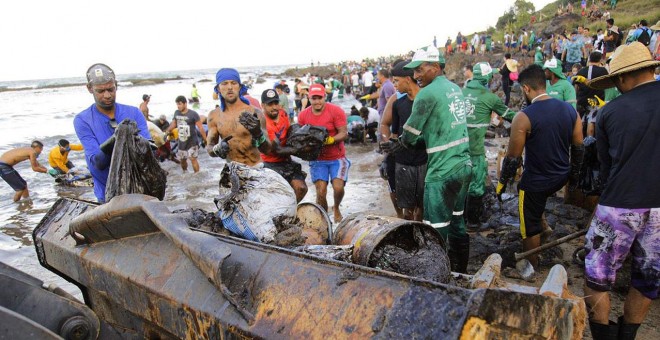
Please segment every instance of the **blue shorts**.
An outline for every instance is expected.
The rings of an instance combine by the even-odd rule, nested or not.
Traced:
[[[346,182],[348,181],[348,174],[351,163],[346,157],[336,160],[332,160],[310,161],[310,169],[312,182],[321,181],[331,182],[332,179],[338,178]]]

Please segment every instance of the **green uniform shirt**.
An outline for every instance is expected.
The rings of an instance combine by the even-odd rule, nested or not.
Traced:
[[[622,95],[621,94],[616,87],[612,87],[604,90],[605,95],[603,96],[606,98],[601,98],[606,102],[608,102],[614,99],[620,95]]]
[[[404,146],[414,145],[423,140],[425,143],[428,156],[426,182],[434,182],[444,179],[458,164],[469,164],[468,136],[465,117],[466,113],[465,102],[461,89],[455,84],[447,80],[445,76],[438,76],[429,84],[421,89],[415,98],[410,116],[403,128],[404,132],[401,137]]]
[[[537,50],[535,54],[534,63],[540,66],[543,66],[544,62],[544,57],[541,51],[539,50]]]
[[[282,108],[288,115],[289,112],[289,103],[288,96],[284,93],[283,93],[278,96],[279,100],[279,104]]]
[[[469,138],[469,150],[471,156],[481,155],[485,154],[484,142],[486,131],[490,124],[491,116],[491,112],[495,112],[508,121],[512,120],[516,113],[504,104],[501,99],[478,81],[470,81],[462,91],[465,98],[466,120]]]
[[[553,85],[550,84],[550,81],[546,81],[546,92],[549,96],[562,101],[566,102],[570,104],[575,108],[577,103],[576,96],[576,92],[574,86],[570,84],[571,83],[564,79],[560,79]]]

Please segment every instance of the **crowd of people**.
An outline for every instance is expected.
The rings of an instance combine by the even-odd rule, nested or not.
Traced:
[[[526,31],[515,41],[513,34],[506,33],[504,61],[498,70],[485,61],[463,67],[467,80],[462,88],[445,77],[451,43],[443,54],[434,44],[417,50],[413,54],[370,61],[342,63],[328,80],[314,74],[295,79],[292,91],[283,80],[261,93],[260,101],[250,96],[236,69],[224,68],[217,70],[214,91],[220,103],[205,118],[187,106],[200,98],[194,85],[190,101],[183,95],[175,99],[177,109],[169,123],[164,115],[150,122],[148,104],[151,96],[145,94],[139,107],[117,103],[117,81],[114,71],[105,64],[94,64],[86,71],[87,87],[95,102],[76,116],[73,123],[80,145],[63,139],[49,152],[50,171],[36,161],[45,146],[36,140],[28,147],[14,149],[0,155],[0,175],[15,191],[14,201],[28,197],[27,184],[12,167],[29,158],[33,171],[61,175],[75,167],[67,159],[69,151],[83,151],[94,182],[94,195],[103,204],[117,125],[125,119],[136,122],[141,137],[153,141],[158,156],[178,162],[184,172],[189,158],[195,172],[199,171],[198,154],[202,147],[209,155],[251,166],[262,166],[278,173],[291,185],[299,203],[307,194],[306,174],[286,143],[290,126],[294,123],[322,127],[329,133],[317,159],[309,161],[310,176],[316,190],[316,202],[327,211],[328,185],[333,190],[332,218],[337,223],[344,218],[340,209],[351,166],[344,143],[354,140],[364,142],[368,137],[385,155],[379,171],[388,184],[392,203],[399,217],[423,221],[434,227],[446,242],[452,270],[466,274],[470,247],[470,231],[478,230],[488,214],[483,205],[489,183],[484,141],[488,128],[505,120],[511,122],[510,139],[495,190],[500,200],[524,164],[518,188],[520,231],[524,251],[538,248],[552,230],[543,216],[547,199],[566,186],[566,201],[578,190],[599,198],[586,238],[585,291],[592,334],[598,340],[617,333],[620,339],[633,338],[660,289],[660,250],[658,244],[660,217],[660,187],[654,176],[660,170],[657,132],[660,128],[658,29],[660,22],[650,28],[645,20],[625,39],[609,17],[606,32],[598,32],[595,41],[586,28],[578,27],[567,35],[548,36],[545,41]],[[633,256],[631,285],[622,316],[615,322],[610,321],[609,294],[618,270],[629,253]],[[477,53],[490,50],[489,38],[475,35],[470,44],[459,32],[456,50]],[[363,106],[348,113],[332,102],[334,94],[354,96]],[[511,85],[518,84],[525,99],[520,112],[509,107]],[[511,53],[533,51],[542,55],[532,63],[518,64]],[[503,100],[491,91],[489,84],[498,72],[502,78]],[[598,164],[584,165],[590,151]],[[535,268],[539,266],[536,254],[527,258]]]

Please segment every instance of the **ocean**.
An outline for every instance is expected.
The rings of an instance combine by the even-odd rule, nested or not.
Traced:
[[[48,153],[62,137],[73,143],[78,143],[73,126],[73,119],[77,113],[93,104],[93,98],[83,85],[69,86],[84,83],[85,79],[81,77],[58,79],[0,82],[0,116],[4,120],[0,141],[0,154],[10,149],[29,145],[34,138],[44,142],[44,150],[38,159],[41,164],[48,167]],[[77,288],[40,266],[37,260],[32,240],[32,231],[59,197],[67,197],[95,201],[92,188],[86,187],[66,187],[55,184],[49,175],[32,171],[28,160],[14,167],[28,183],[31,199],[22,203],[14,203],[12,199],[14,192],[5,181],[0,181],[0,259],[48,283],[54,283],[77,295]],[[155,118],[162,114],[170,119],[176,109],[175,98],[180,95],[190,97],[192,84],[196,84],[202,103],[192,108],[200,114],[207,115],[218,103],[211,98],[217,69],[205,69],[124,75],[118,74],[119,84],[116,102],[136,106],[142,103],[142,94],[151,94],[150,114]],[[169,161],[160,164],[169,174],[165,200],[171,209],[191,207],[213,210],[212,198],[217,195],[219,172],[224,162],[216,158],[211,158],[204,152],[199,152],[200,172],[183,174],[179,166]],[[264,74],[280,74],[296,65],[239,68],[242,80]],[[255,83],[249,93],[259,99],[262,91],[273,86],[280,78],[264,77],[265,82],[259,84]],[[177,78],[177,80],[168,80],[161,84],[136,86],[121,81],[127,79]],[[334,99],[333,103],[339,105],[347,111],[358,102],[351,96],[347,96],[343,99]],[[75,165],[85,166],[84,152],[71,152],[69,158]],[[307,177],[310,190],[305,201],[314,201],[313,185]],[[292,88],[294,83],[292,78],[284,78]]]

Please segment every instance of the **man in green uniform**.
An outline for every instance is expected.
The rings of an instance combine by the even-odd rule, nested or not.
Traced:
[[[414,70],[414,77],[422,88],[415,98],[410,116],[403,128],[403,132],[397,143],[392,140],[382,144],[386,152],[401,145],[408,147],[421,142],[425,142],[428,159],[424,191],[424,220],[435,228],[448,243],[448,253],[453,271],[466,273],[469,256],[469,236],[466,230],[463,216],[466,196],[471,175],[471,166],[468,147],[469,143],[465,117],[466,113],[464,97],[460,88],[446,78],[443,74],[445,59],[433,45],[415,51],[412,61],[403,67]]]
[[[576,96],[576,92],[574,86],[566,80],[566,76],[562,73],[562,65],[560,61],[555,58],[553,58],[545,62],[542,69],[545,70],[546,82],[546,90],[548,95],[553,98],[569,103],[575,108],[577,103]]]
[[[488,165],[485,156],[484,142],[486,131],[490,124],[491,112],[495,112],[506,120],[511,121],[517,112],[508,108],[498,96],[491,92],[487,86],[492,78],[493,70],[487,61],[475,64],[472,69],[473,77],[462,90],[465,99],[467,130],[469,137],[469,149],[472,166],[472,178],[469,187],[466,214],[469,225],[479,224],[483,210],[483,197],[485,193]]]
[[[534,64],[536,64],[540,66],[543,66],[544,62],[544,57],[540,46],[537,46],[536,49],[534,60]]]

